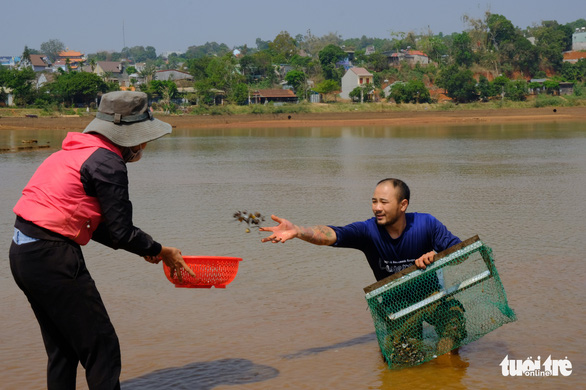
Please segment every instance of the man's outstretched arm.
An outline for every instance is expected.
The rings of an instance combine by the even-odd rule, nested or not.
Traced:
[[[331,228],[324,225],[320,225],[309,227],[298,226],[285,219],[272,215],[271,218],[280,225],[272,227],[261,227],[259,231],[268,231],[272,233],[271,235],[262,239],[261,242],[269,242],[276,243],[281,242],[283,243],[290,239],[297,238],[316,245],[333,245],[337,239],[335,231]]]

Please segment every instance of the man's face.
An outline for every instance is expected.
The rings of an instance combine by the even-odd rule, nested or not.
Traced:
[[[376,187],[372,198],[372,209],[377,221],[377,224],[385,226],[393,225],[405,213],[408,203],[409,202],[405,199],[400,202],[398,200],[396,191],[393,185],[388,182],[383,182]]]

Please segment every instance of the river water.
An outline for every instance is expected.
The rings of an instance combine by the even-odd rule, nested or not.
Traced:
[[[138,257],[90,243],[83,252],[120,338],[123,358],[122,387],[126,389],[392,389],[415,388],[491,389],[578,388],[585,384],[585,269],[583,252],[586,223],[586,123],[553,123],[461,126],[306,128],[272,129],[182,130],[149,144],[140,163],[128,165],[136,223],[165,245],[179,247],[184,254],[243,257],[236,279],[225,289],[176,289],[166,279],[161,265],[151,265]],[[462,239],[478,235],[494,252],[497,266],[517,320],[462,348],[459,356],[429,362],[411,369],[390,371],[382,361],[363,290],[375,280],[361,252],[315,246],[296,240],[283,244],[260,243],[263,233],[248,232],[231,217],[237,210],[258,211],[265,215],[275,214],[302,225],[325,224],[341,225],[371,217],[370,199],[377,180],[395,176],[408,182],[412,192],[409,210],[432,213]],[[27,181],[41,161],[61,144],[65,131],[4,131],[0,132],[0,145],[13,144],[33,138],[53,149],[0,154],[0,254],[0,314],[0,388],[5,389],[39,389],[44,387],[46,358],[38,326],[26,299],[11,279],[7,256],[13,223],[12,208]],[[512,361],[550,357],[572,362],[571,376],[531,377],[503,376],[500,364],[507,355]],[[77,388],[87,388],[80,368]]]

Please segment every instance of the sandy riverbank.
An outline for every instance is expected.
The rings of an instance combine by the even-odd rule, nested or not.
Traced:
[[[181,129],[198,128],[217,128],[302,127],[347,126],[387,126],[398,125],[402,126],[440,124],[503,123],[538,121],[550,122],[555,121],[586,121],[586,107],[564,107],[558,108],[546,107],[543,108],[473,110],[435,111],[375,112],[308,113],[265,115],[226,115],[212,116],[190,115],[176,116],[154,115],[158,118],[169,123],[175,128]],[[93,114],[81,117],[0,117],[0,130],[31,129],[51,129],[82,130],[93,118]]]

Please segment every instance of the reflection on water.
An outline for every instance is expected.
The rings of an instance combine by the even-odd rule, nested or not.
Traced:
[[[194,131],[180,130],[149,145],[141,162],[128,166],[136,223],[164,244],[180,247],[184,254],[243,257],[236,279],[224,290],[175,289],[165,278],[162,266],[154,266],[133,255],[91,243],[84,250],[87,263],[106,304],[121,341],[123,364],[122,381],[125,388],[178,388],[170,383],[189,382],[195,388],[273,389],[278,388],[338,389],[431,388],[579,388],[584,363],[584,313],[579,292],[584,289],[583,235],[586,212],[586,129],[584,124],[534,124],[491,126],[373,127],[209,130]],[[300,224],[344,224],[371,217],[370,200],[376,181],[389,176],[403,178],[413,190],[409,210],[433,213],[462,239],[478,234],[494,251],[496,264],[519,322],[509,324],[462,348],[461,356],[435,361],[407,370],[389,371],[383,363],[362,289],[374,281],[363,255],[353,250],[312,246],[296,240],[282,245],[260,244],[261,232],[245,233],[243,225],[233,221],[233,213],[239,210],[279,215]],[[46,360],[38,327],[26,299],[11,279],[7,258],[14,217],[11,210],[28,178],[50,151],[0,153],[0,212],[3,261],[0,266],[2,300],[0,304],[1,317],[0,366],[2,389],[43,388]],[[560,378],[503,378],[499,364],[507,354],[512,359],[551,355],[553,360],[567,357],[576,368],[572,376]],[[1,132],[0,141],[45,137],[53,145],[59,144],[66,132]],[[86,388],[81,369],[77,388]]]

